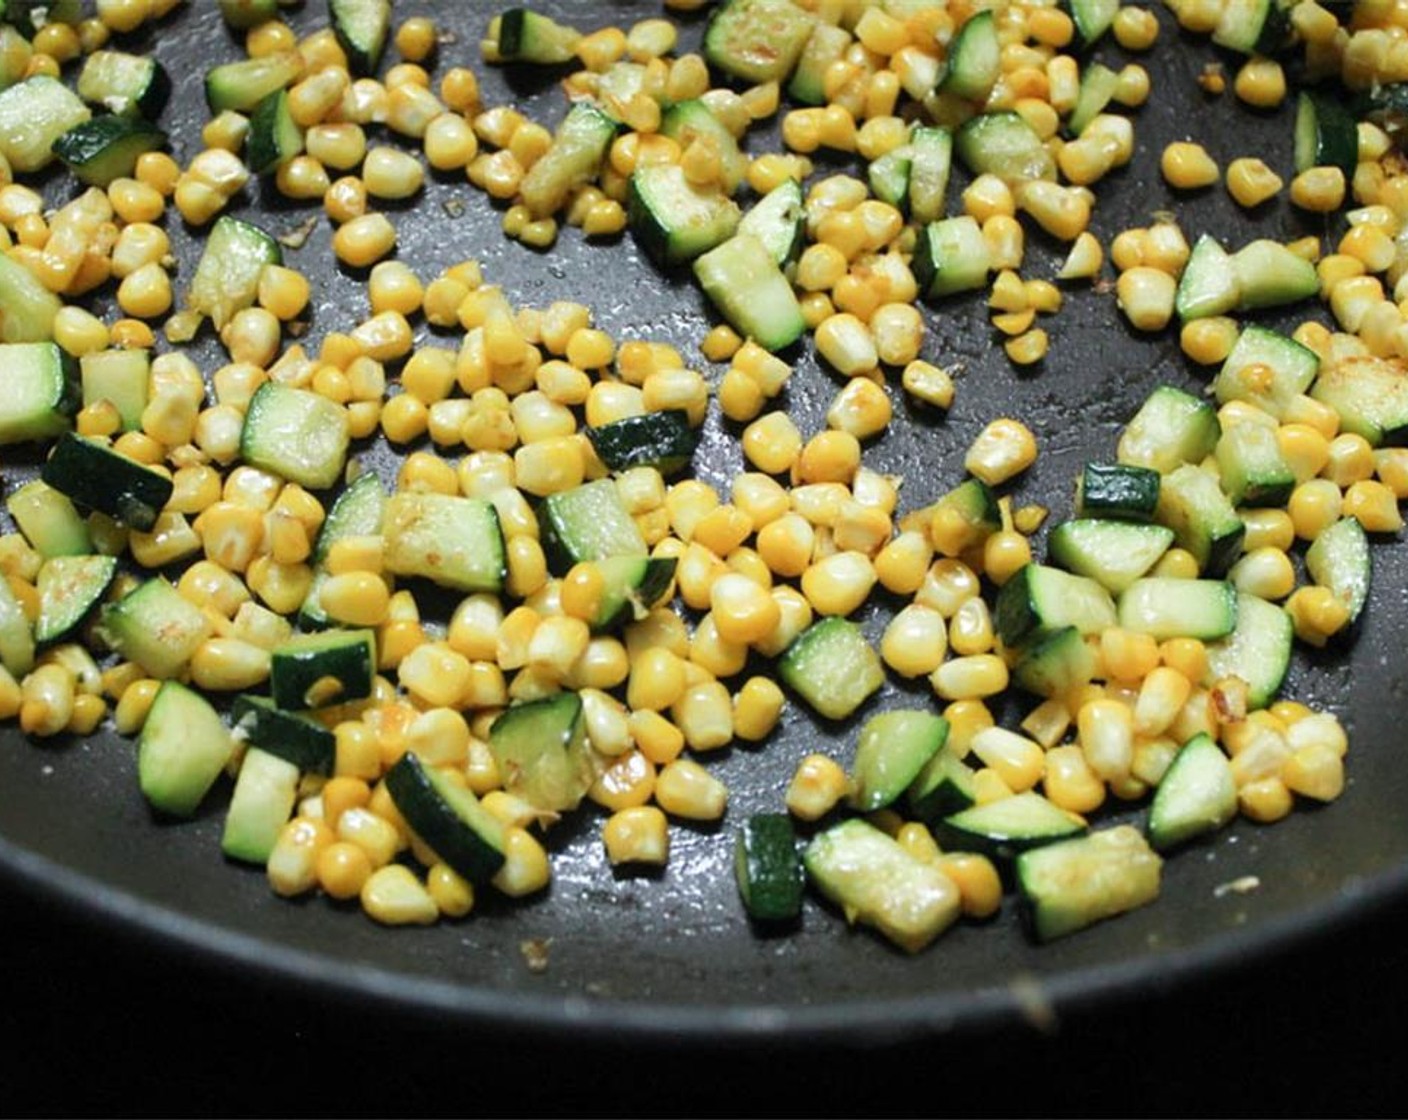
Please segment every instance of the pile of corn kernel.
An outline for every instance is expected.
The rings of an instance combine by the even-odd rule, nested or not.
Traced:
[[[932,347],[909,262],[916,230],[854,174],[813,175],[818,151],[876,159],[904,140],[908,107],[925,102],[939,59],[970,8],[961,2],[892,17],[880,5],[806,0],[799,5],[851,26],[857,44],[826,74],[826,105],[789,110],[776,82],[740,90],[717,86],[699,54],[677,53],[677,27],[668,17],[583,33],[562,84],[567,98],[592,97],[600,74],[623,57],[647,70],[599,175],[551,211],[520,195],[525,174],[553,145],[552,129],[507,105],[484,106],[475,73],[427,18],[400,21],[381,78],[353,77],[335,35],[271,20],[247,31],[250,57],[295,51],[304,65],[288,96],[305,148],[272,174],[278,191],[326,213],[339,262],[367,272],[368,315],[310,347],[298,341],[311,290],[296,268],[267,266],[255,301],[216,324],[230,362],[204,372],[177,347],[157,356],[141,428],[125,432],[107,401],[84,407],[75,428],[172,477],[175,494],[150,533],[89,517],[94,546],[148,571],[180,569],[176,588],[207,611],[212,633],[189,663],[189,681],[214,694],[259,690],[309,588],[324,498],[237,461],[244,407],[266,379],[311,390],[345,406],[354,440],[382,438],[403,451],[396,487],[489,499],[507,537],[507,599],[472,594],[439,626],[383,572],[374,539],[334,550],[320,603],[336,623],[375,629],[380,673],[371,698],[318,713],[338,739],[334,775],[311,780],[266,869],[275,892],[357,900],[381,923],[426,923],[471,912],[475,889],[411,835],[379,779],[406,750],[453,775],[509,826],[507,860],[492,886],[511,897],[543,891],[552,876],[538,810],[504,791],[487,743],[489,725],[508,703],[578,689],[601,773],[587,796],[605,812],[601,838],[612,865],[664,864],[673,822],[722,819],[729,792],[706,764],[709,751],[770,736],[788,699],[769,675],[742,677],[751,652],[776,657],[817,617],[854,613],[878,587],[911,601],[889,622],[878,653],[896,676],[929,679],[951,725],[950,749],[977,760],[980,802],[1034,789],[1077,814],[1147,795],[1185,739],[1207,730],[1234,756],[1242,812],[1260,822],[1286,816],[1297,796],[1330,801],[1343,789],[1346,736],[1335,717],[1290,700],[1250,713],[1237,680],[1206,685],[1202,643],[1105,631],[1096,683],[1031,710],[1016,732],[998,727],[989,703],[1008,690],[1009,673],[984,594],[1027,564],[1046,510],[1002,499],[1003,529],[978,538],[947,510],[900,500],[900,482],[864,465],[864,448],[893,422],[890,370],[914,400],[945,410],[956,393],[950,372],[920,356]],[[628,176],[646,161],[677,161],[696,184],[719,175],[717,153],[658,135],[661,102],[698,97],[738,136],[777,117],[784,150],[750,154],[745,183],[759,196],[788,177],[807,181],[807,245],[792,276],[818,356],[842,381],[819,432],[803,433],[780,401],[794,366],[721,324],[700,340],[700,356],[725,368],[715,384],[668,344],[612,339],[577,302],[524,308],[469,259],[430,278],[395,256],[399,220],[377,206],[418,196],[427,171],[457,172],[503,206],[505,234],[547,252],[568,225],[604,242],[623,235]],[[1078,142],[1059,136],[1080,89],[1071,18],[1051,3],[998,3],[1004,70],[985,107],[1018,111],[1049,144],[1065,182],[1010,183],[982,174],[960,192],[961,211],[979,222],[993,262],[990,319],[1014,364],[1040,363],[1050,344],[1036,317],[1061,312],[1062,282],[1098,280],[1109,256],[1121,310],[1139,331],[1166,329],[1189,241],[1173,218],[1122,233],[1104,247],[1090,228],[1099,182],[1134,156],[1133,119],[1102,112]],[[0,246],[66,305],[54,316],[53,339],[70,355],[189,341],[201,318],[178,304],[166,221],[202,227],[246,197],[252,178],[239,157],[249,120],[228,111],[210,120],[185,167],[164,152],[143,154],[131,175],[52,210],[0,164]],[[678,560],[674,591],[694,622],[668,600],[612,637],[589,632],[601,581],[589,564],[552,576],[540,544],[533,500],[608,475],[582,430],[652,410],[683,410],[700,425],[714,402],[741,430],[747,468],[727,490],[637,467],[614,481],[653,554]],[[1303,641],[1323,645],[1348,618],[1328,589],[1298,584],[1289,551],[1346,514],[1375,532],[1397,532],[1408,487],[1408,453],[1340,432],[1336,414],[1306,397],[1276,428],[1299,479],[1287,510],[1247,510],[1247,553],[1230,577],[1241,588],[1285,604]],[[1364,121],[1353,182],[1315,167],[1290,182],[1291,204],[1325,214],[1355,203],[1335,254],[1308,238],[1292,248],[1315,260],[1337,331],[1310,319],[1294,335],[1318,354],[1408,358],[1408,261],[1397,248],[1408,192],[1387,132]],[[0,671],[0,711],[31,735],[90,734],[108,719],[121,735],[137,734],[159,685],[130,661],[105,665],[76,641],[48,651],[22,681]],[[1313,0],[1289,10],[1310,72],[1339,75],[1350,88],[1408,76],[1408,8],[1381,0],[1357,4],[1348,27]],[[6,39],[24,75],[55,74],[147,21],[172,17],[181,0],[98,0],[96,19],[44,26],[30,43]],[[882,812],[873,819],[959,885],[965,915],[985,918],[1001,905],[1001,881],[986,857],[940,850],[925,826]],[[1038,456],[1036,436],[1015,418],[997,418],[969,448],[962,467],[994,487],[1018,477]],[[817,821],[845,802],[852,781],[837,759],[812,754],[800,763],[785,800],[798,820]],[[1223,173],[1191,140],[1163,152],[1162,173],[1178,191],[1212,190]],[[1249,209],[1281,196],[1283,178],[1251,155],[1227,168],[1225,187]],[[1186,323],[1179,341],[1192,362],[1220,364],[1237,338],[1237,322],[1224,318]],[[1234,76],[1234,96],[1263,109],[1287,96],[1280,63],[1251,57]],[[0,568],[28,610],[42,559],[13,531],[0,538]],[[1070,246],[1054,278],[1023,274],[1026,221]],[[1123,7],[1110,30],[1123,50],[1151,50],[1160,26],[1150,10]],[[1120,70],[1114,104],[1135,110],[1151,95],[1149,73],[1132,63]],[[1223,0],[1169,3],[1185,29],[1212,31]],[[84,308],[81,297],[113,289],[122,317],[108,322]],[[1174,548],[1153,574],[1196,576],[1196,560]]]

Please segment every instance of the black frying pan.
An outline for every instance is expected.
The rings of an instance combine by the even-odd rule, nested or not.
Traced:
[[[485,894],[473,919],[424,930],[388,931],[326,900],[278,901],[259,872],[225,865],[218,849],[223,799],[215,796],[194,823],[157,824],[138,793],[132,744],[104,731],[87,741],[29,742],[7,727],[0,752],[0,865],[21,883],[80,903],[88,915],[152,936],[155,952],[191,951],[233,967],[486,1024],[721,1037],[828,1035],[874,1039],[1004,1020],[1051,1000],[1133,992],[1209,969],[1344,919],[1408,883],[1408,768],[1401,762],[1399,728],[1407,708],[1401,635],[1408,622],[1404,549],[1386,541],[1374,547],[1375,583],[1367,618],[1351,651],[1298,658],[1284,692],[1336,710],[1351,729],[1350,786],[1341,801],[1264,829],[1240,821],[1207,844],[1168,860],[1161,899],[1145,909],[1042,948],[1022,934],[1011,901],[994,922],[958,925],[921,956],[907,957],[813,901],[793,935],[758,937],[742,916],[731,874],[731,831],[748,812],[775,808],[797,759],[818,748],[849,760],[857,722],[828,726],[791,704],[782,727],[761,747],[737,747],[708,761],[733,792],[722,828],[674,827],[670,866],[658,877],[613,874],[599,848],[600,815],[590,809],[553,830],[554,882],[546,896],[512,905]],[[1038,370],[1019,371],[1005,360],[978,297],[929,306],[927,357],[958,372],[958,399],[947,418],[908,408],[896,384],[897,423],[865,453],[869,465],[906,476],[902,508],[922,505],[960,479],[963,449],[986,421],[1004,413],[1028,422],[1044,454],[1012,490],[1018,502],[1040,501],[1066,516],[1075,472],[1086,459],[1111,454],[1118,429],[1156,383],[1202,386],[1171,333],[1141,337],[1125,329],[1110,292],[1074,285],[1060,314],[1047,320],[1052,353]],[[502,238],[497,210],[457,176],[433,177],[421,199],[396,213],[401,256],[425,277],[470,256],[520,304],[581,299],[616,337],[669,340],[693,360],[711,317],[688,278],[662,276],[629,242],[590,246],[569,230],[551,252],[538,255]],[[1167,141],[1195,135],[1224,165],[1239,154],[1258,153],[1289,178],[1292,106],[1264,114],[1200,93],[1193,79],[1207,62],[1236,63],[1166,22],[1158,51],[1143,61],[1154,75],[1154,98],[1136,116],[1139,156],[1102,186],[1094,228],[1104,239],[1163,210],[1175,211],[1190,239],[1208,230],[1237,245],[1255,235],[1324,234],[1332,246],[1336,227],[1308,227],[1281,204],[1248,218],[1218,189],[1176,198],[1157,175],[1157,154]],[[211,3],[195,2],[134,42],[157,52],[178,83],[164,120],[178,158],[189,159],[205,112],[200,83],[204,69],[239,52]],[[482,75],[486,105],[512,100],[537,119],[555,123],[563,108],[552,74],[495,70],[479,64],[478,42],[493,5],[406,1],[397,14],[430,11],[455,38],[440,49],[440,65],[470,64]],[[362,280],[332,266],[325,221],[288,257],[317,286],[311,338],[349,326],[365,307]],[[806,434],[817,430],[836,386],[803,344],[786,403]],[[712,417],[695,463],[699,477],[725,484],[742,463],[732,432]],[[541,8],[588,27],[660,14],[656,3],[547,4]],[[308,212],[254,189],[237,211],[280,233],[298,227]],[[1024,274],[1050,277],[1065,249],[1032,233]],[[891,684],[866,710],[928,702],[927,694]],[[173,216],[172,240],[188,279],[196,244]],[[314,1],[288,15],[300,31],[322,25],[325,5]],[[877,638],[891,604],[873,603],[860,618]],[[219,345],[204,337],[196,353],[207,372],[221,363]],[[547,968],[530,970],[523,949],[546,945]],[[1286,326],[1323,309],[1306,306],[1269,321]],[[7,490],[33,464],[7,461]],[[1110,42],[1098,54],[1118,66],[1126,56]],[[47,186],[55,200],[71,188],[58,175]],[[702,23],[691,19],[682,41],[696,44]],[[376,448],[371,460],[388,475],[394,464]],[[1141,819],[1138,805],[1101,819]]]

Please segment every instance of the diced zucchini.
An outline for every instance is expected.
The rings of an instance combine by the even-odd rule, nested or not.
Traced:
[[[76,85],[78,95],[87,103],[99,105],[111,113],[124,116],[138,116],[155,121],[169,98],[172,84],[166,71],[157,58],[111,50],[98,50],[86,57]]]
[[[390,32],[392,13],[392,0],[329,0],[329,9],[333,30],[347,57],[353,74],[374,76]]]
[[[1296,477],[1282,451],[1274,429],[1259,423],[1241,423],[1224,429],[1216,450],[1220,484],[1233,506],[1273,507],[1285,505],[1296,484]]]
[[[676,474],[689,465],[698,443],[699,433],[689,425],[687,415],[683,410],[667,410],[628,417],[597,427],[587,427],[586,433],[597,455],[610,471],[619,472],[642,466],[653,467],[666,476]]]
[[[189,295],[190,308],[210,318],[217,331],[221,330],[237,312],[253,305],[257,296],[259,278],[266,264],[282,264],[282,252],[276,240],[259,227],[225,214],[215,222],[207,239],[193,278]]]
[[[733,237],[740,220],[740,212],[736,203],[720,190],[700,188],[690,183],[679,166],[672,164],[655,164],[638,169],[631,177],[628,205],[628,218],[633,235],[648,255],[662,265],[668,267],[690,262]]]
[[[56,556],[46,560],[40,570],[36,584],[40,608],[34,627],[34,640],[41,644],[57,641],[75,629],[104,596],[116,573],[117,562],[115,557],[96,555],[82,556]]]
[[[801,185],[797,180],[787,179],[775,187],[744,214],[739,223],[737,233],[756,237],[780,267],[785,269],[800,256],[805,245],[805,210]]]
[[[1197,464],[1214,452],[1220,433],[1220,426],[1215,409],[1206,401],[1170,385],[1161,385],[1153,391],[1126,427],[1119,440],[1117,458],[1120,464],[1140,466],[1167,474],[1183,464]]]
[[[947,722],[946,720],[945,744],[922,769],[906,792],[905,798],[909,811],[922,821],[929,824],[967,809],[976,802],[976,789],[973,770],[964,762],[955,756],[947,743]]]
[[[1150,809],[1148,831],[1151,844],[1157,851],[1166,851],[1223,827],[1236,816],[1238,803],[1236,786],[1228,757],[1208,734],[1198,734],[1182,746],[1165,773],[1155,793]]]
[[[1289,7],[1280,0],[1226,0],[1212,34],[1213,41],[1220,46],[1249,55],[1272,55],[1285,46],[1291,28],[1286,13]]]
[[[86,555],[94,551],[85,519],[77,511],[68,497],[38,478],[21,486],[7,498],[6,506],[16,525],[32,547],[43,556]]]
[[[520,188],[523,201],[535,218],[549,217],[562,208],[573,191],[594,179],[599,172],[617,130],[617,123],[607,114],[588,102],[582,102],[573,106],[557,130],[552,145],[532,166],[524,177]]]
[[[805,884],[805,874],[791,819],[785,813],[759,813],[748,818],[735,839],[735,876],[744,908],[751,919],[761,922],[790,922],[800,915]]]
[[[83,355],[79,360],[83,407],[105,400],[116,408],[121,419],[122,431],[140,430],[142,413],[148,402],[150,375],[150,352],[143,349],[108,349]]]
[[[936,298],[959,292],[980,289],[986,285],[991,266],[991,251],[979,225],[971,216],[965,215],[932,222],[921,231],[912,264],[914,275],[921,291],[927,298]]]
[[[138,771],[141,790],[154,808],[176,816],[191,816],[227,766],[234,749],[234,739],[213,707],[202,696],[174,680],[165,680],[158,691],[143,725],[138,745]]]
[[[1310,388],[1319,370],[1320,361],[1315,352],[1290,338],[1255,324],[1247,324],[1213,382],[1214,393],[1220,405],[1235,400],[1253,404],[1278,419],[1282,418],[1293,399]]]
[[[1104,110],[1113,98],[1120,80],[1116,72],[1097,62],[1090,62],[1082,70],[1078,99],[1066,122],[1066,127],[1071,135],[1079,137],[1091,121]]]
[[[251,172],[257,175],[269,174],[304,150],[304,133],[288,110],[288,91],[280,88],[262,99],[251,114],[245,142],[245,161]]]
[[[1294,162],[1297,173],[1318,166],[1340,167],[1348,181],[1352,180],[1359,160],[1357,124],[1354,117],[1340,101],[1327,93],[1314,90],[1303,90],[1297,96],[1297,108],[1295,125]],[[1262,0],[1274,6],[1272,0]]]
[[[572,27],[555,21],[547,16],[529,9],[519,7],[506,10],[490,22],[490,40],[494,46],[492,61],[509,62],[525,62],[546,65],[555,65],[575,60],[575,47],[581,38],[581,33]],[[491,57],[486,52],[486,61]]]
[[[35,656],[35,638],[30,621],[7,579],[0,579],[0,664],[18,681],[33,668]]]
[[[11,345],[44,342],[52,338],[54,319],[63,304],[26,266],[0,253],[0,344]]]
[[[642,64],[623,59],[612,64],[608,70],[599,76],[596,93],[595,102],[600,109],[619,124],[625,123],[627,107],[635,96],[645,87],[646,67]]]
[[[1175,306],[1180,319],[1185,322],[1195,319],[1224,315],[1238,308],[1240,298],[1237,274],[1231,265],[1231,257],[1216,238],[1208,234],[1202,234],[1195,243],[1176,289]]]
[[[1367,601],[1372,575],[1371,554],[1367,537],[1359,521],[1353,517],[1345,517],[1322,531],[1306,550],[1305,563],[1307,572],[1315,583],[1331,590],[1348,607],[1350,627],[1357,621]]]
[[[214,116],[229,109],[243,114],[250,112],[269,94],[292,85],[304,72],[305,61],[297,51],[289,50],[218,65],[209,70],[205,79],[205,93],[208,107]]]
[[[885,676],[880,659],[856,624],[840,617],[830,617],[815,623],[794,640],[777,663],[780,677],[819,714],[831,720],[844,719],[855,711],[884,684]]]
[[[132,528],[144,531],[150,530],[172,494],[173,484],[168,476],[152,470],[95,439],[63,433],[40,471],[42,480],[81,506],[99,511]]]
[[[299,613],[299,621],[306,627],[323,627],[329,620],[317,600],[320,590],[327,577],[326,564],[329,551],[336,541],[351,536],[380,536],[387,497],[376,475],[369,472],[359,476],[344,489],[329,511],[318,534],[312,558],[314,572],[312,584]]]
[[[719,153],[721,171],[721,180],[725,193],[733,195],[743,182],[747,172],[748,158],[742,151],[734,135],[702,100],[693,99],[677,103],[666,110],[661,120],[660,133],[676,141],[683,151],[698,138],[707,142]]]
[[[550,565],[564,573],[575,563],[600,560],[613,556],[646,556],[648,549],[638,528],[627,511],[612,480],[600,479],[550,496],[544,500],[541,509],[546,549]]]
[[[280,833],[292,814],[297,797],[299,778],[299,769],[283,758],[254,746],[244,752],[224,826],[221,843],[223,853],[230,858],[261,865],[267,863]]]
[[[704,53],[708,62],[726,74],[751,84],[786,81],[796,65],[812,33],[815,19],[789,0],[725,0],[713,14],[704,36]]]
[[[887,806],[899,799],[945,744],[949,729],[947,721],[931,712],[915,710],[892,710],[872,716],[861,729],[852,770],[852,789],[849,800],[851,806],[861,812],[870,812]]]
[[[501,591],[506,577],[506,552],[497,510],[486,500],[425,492],[399,492],[386,500],[382,524],[385,568],[391,574],[424,578],[438,585],[467,593]]]
[[[53,147],[56,141],[72,128],[90,118],[91,112],[81,99],[59,80],[42,74],[30,77],[0,92],[0,157],[5,158],[14,172],[29,173],[43,169],[54,157]]]
[[[1098,659],[1092,646],[1076,626],[1065,626],[1048,634],[1025,647],[1012,671],[1012,678],[1018,686],[1035,695],[1050,698],[1067,695],[1075,688],[1092,680],[1098,667]]]
[[[1126,464],[1086,463],[1077,485],[1076,510],[1078,517],[1128,520],[1142,522],[1150,521],[1156,512],[1161,483],[1161,474],[1153,469]]]
[[[603,584],[596,618],[589,620],[593,632],[604,632],[637,620],[658,603],[672,585],[678,561],[671,557],[614,556],[587,562],[594,565],[602,575]]]
[[[106,188],[116,179],[131,176],[141,155],[165,147],[167,134],[139,117],[103,115],[80,122],[53,142],[53,151],[79,180],[87,185]]]
[[[50,439],[70,429],[79,398],[75,366],[71,359],[53,342],[37,342],[0,343],[0,369],[4,369],[5,389],[0,395],[0,445],[5,445]]]
[[[492,723],[488,742],[506,790],[544,813],[553,814],[575,809],[597,777],[586,729],[582,703],[578,693],[567,691],[549,697],[513,705]]]
[[[879,200],[903,211],[907,208],[913,149],[909,144],[902,144],[871,161],[867,169],[867,178],[871,193]]]
[[[1232,633],[1236,626],[1238,615],[1238,593],[1233,585],[1224,580],[1147,577],[1134,583],[1118,599],[1118,624],[1125,629],[1150,635],[1159,641],[1175,638],[1196,638],[1205,642],[1216,640]]]
[[[805,105],[820,106],[826,103],[825,84],[826,72],[831,63],[841,59],[853,41],[851,33],[842,27],[823,22],[816,22],[799,57],[787,90],[792,99]]]
[[[1067,626],[1074,626],[1082,635],[1097,634],[1113,625],[1116,617],[1115,604],[1108,591],[1094,579],[1069,573],[1049,566],[1029,562],[1003,585],[997,599],[995,617],[996,628],[1004,644],[1014,648],[1037,641]]]
[[[235,732],[252,746],[260,748],[289,762],[301,772],[331,774],[335,765],[336,753],[336,738],[333,732],[305,714],[278,709],[271,701],[263,697],[242,694],[235,697],[231,709],[231,717]]]
[[[1068,5],[1080,44],[1084,48],[1090,48],[1107,32],[1120,8],[1120,0],[1068,0]]]
[[[1102,920],[1152,902],[1159,893],[1162,862],[1137,828],[1121,824],[1084,837],[1023,853],[1017,860],[1016,875],[1037,939],[1048,942]]]
[[[505,862],[506,827],[480,804],[472,792],[456,784],[434,767],[426,766],[415,753],[408,751],[387,773],[384,781],[393,803],[416,835],[453,869],[472,884],[483,884],[496,875]]]
[[[966,19],[951,42],[936,92],[965,99],[980,104],[987,100],[1001,72],[1001,49],[993,13],[988,10],[979,10]]]
[[[1048,540],[1048,551],[1053,562],[1076,574],[1094,579],[1112,593],[1118,594],[1151,569],[1174,542],[1174,532],[1165,526],[1126,521],[1081,518],[1061,523],[1052,530]]]
[[[805,849],[803,859],[807,874],[823,895],[844,909],[848,919],[874,928],[895,944],[912,953],[920,951],[957,920],[961,910],[961,898],[952,881],[932,865],[917,858],[885,833],[856,817],[816,835]]]
[[[806,323],[792,286],[762,242],[749,234],[738,234],[695,260],[693,268],[697,280],[714,305],[741,337],[753,340],[766,349],[775,353],[793,344],[805,333]]]
[[[1310,392],[1313,398],[1332,407],[1339,415],[1342,430],[1362,436],[1375,446],[1384,444],[1397,445],[1408,443],[1408,367],[1399,359],[1374,357],[1368,354],[1341,354],[1324,361]]]
[[[100,629],[108,644],[124,658],[139,664],[148,675],[157,679],[171,679],[182,674],[196,650],[211,635],[211,625],[206,615],[164,579],[156,578],[147,581],[116,602],[106,605],[101,614]]]
[[[1050,180],[1055,178],[1055,162],[1040,136],[1020,114],[1009,109],[980,114],[964,122],[955,135],[955,149],[961,161],[975,175],[986,173],[996,174],[1011,186],[1030,180]]]
[[[1248,684],[1247,704],[1252,709],[1264,708],[1274,700],[1289,670],[1294,636],[1294,626],[1287,612],[1279,606],[1245,592],[1237,592],[1236,626],[1226,638],[1206,644],[1208,669],[1205,683],[1210,685],[1225,677],[1235,676]]]
[[[1250,311],[1279,306],[1312,298],[1319,293],[1319,278],[1314,264],[1279,242],[1267,239],[1257,239],[1231,255],[1231,263],[1236,279],[1239,310]]]
[[[1215,477],[1197,466],[1186,464],[1163,476],[1157,520],[1173,530],[1177,545],[1191,553],[1198,562],[1202,575],[1217,577],[1226,573],[1241,553],[1245,536],[1245,526]]]
[[[1082,834],[1087,827],[1080,817],[1057,806],[1036,792],[1029,791],[974,806],[946,818],[939,823],[937,837],[945,848],[977,852],[1005,862],[1021,852]]]
[[[908,213],[913,221],[923,224],[935,222],[944,217],[953,150],[953,134],[948,128],[920,126],[913,129],[910,140],[910,165],[907,188]]]
[[[293,711],[323,708],[370,696],[377,665],[375,632],[371,630],[333,630],[313,634],[299,635],[272,649],[269,691],[274,703],[280,709]]]
[[[317,393],[269,380],[260,385],[251,398],[246,411],[240,445],[241,456],[247,464],[267,470],[287,480],[315,490],[328,489],[337,483],[343,475],[350,438],[347,410],[336,402]]]
[[[946,555],[956,555],[985,541],[987,537],[1001,529],[1002,517],[996,494],[978,478],[969,478],[941,497],[930,509],[930,518],[942,518],[945,537],[940,549]]]

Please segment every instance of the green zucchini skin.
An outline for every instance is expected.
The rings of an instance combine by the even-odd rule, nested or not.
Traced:
[[[300,771],[327,774],[332,772],[335,760],[336,738],[332,731],[301,713],[282,711],[266,698],[240,694],[232,701],[231,716],[234,728],[250,743],[295,765]]]
[[[131,177],[140,155],[166,147],[167,134],[139,117],[106,115],[92,118],[73,127],[54,141],[52,151],[82,183],[106,189],[117,178]]]
[[[303,711],[365,698],[371,694],[376,667],[375,632],[370,630],[329,630],[315,634],[298,636],[272,650],[270,681],[271,695],[276,706],[287,711]]]
[[[566,692],[517,704],[506,709],[490,727],[489,745],[502,774],[506,776],[505,788],[541,811],[555,813],[576,809],[595,779],[595,766],[587,734],[582,701],[577,693]]]
[[[88,56],[77,82],[79,96],[91,104],[100,105],[109,112],[124,116],[136,116],[154,122],[168,103],[172,89],[172,82],[164,66],[155,58],[102,49]]]
[[[680,409],[624,418],[599,427],[588,427],[587,435],[603,464],[613,471],[618,472],[642,466],[654,467],[665,475],[675,474],[689,465],[699,440],[698,432],[689,425],[686,413]]]
[[[34,625],[34,640],[41,644],[57,641],[75,629],[102,599],[117,571],[116,557],[97,555],[53,557],[46,561],[39,574],[37,585],[40,601],[39,615]]]
[[[289,113],[287,90],[280,89],[270,94],[260,101],[251,116],[245,149],[246,162],[253,174],[262,175],[275,171],[281,164],[298,155],[303,149],[303,133]]]
[[[805,872],[791,819],[784,813],[760,813],[752,816],[744,823],[735,840],[735,872],[741,898],[748,916],[759,923],[784,923],[796,921],[801,913],[805,884]]]
[[[64,432],[40,472],[43,481],[79,504],[106,514],[134,529],[146,531],[151,529],[173,492],[172,481],[94,440]]]
[[[471,792],[452,785],[432,768],[425,765],[414,752],[407,752],[387,773],[384,781],[394,804],[416,834],[446,863],[471,883],[482,884],[494,877],[505,862],[506,828],[482,806]]]
[[[5,391],[0,396],[0,446],[51,439],[69,430],[82,399],[77,364],[52,341],[15,341],[0,345],[0,368],[5,372]],[[22,273],[26,283],[37,283],[27,269],[0,255],[0,298],[8,314],[0,317],[7,326],[16,305],[4,297],[14,294],[5,285],[7,267]]]

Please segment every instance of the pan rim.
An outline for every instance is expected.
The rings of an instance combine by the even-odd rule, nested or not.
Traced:
[[[971,1034],[1022,1026],[1042,1031],[1052,1016],[1151,995],[1151,980],[1162,993],[1229,971],[1253,951],[1287,952],[1363,921],[1408,892],[1408,859],[1375,874],[1348,879],[1334,895],[1238,929],[1219,931],[1191,946],[1037,976],[1011,978],[999,986],[922,995],[788,1006],[759,1003],[742,1006],[560,996],[480,988],[360,963],[354,965],[225,926],[137,896],[82,871],[57,862],[0,834],[0,885],[29,892],[59,906],[75,924],[116,919],[104,933],[116,932],[127,941],[153,937],[198,969],[247,969],[256,980],[293,984],[327,1002],[372,999],[391,1012],[443,1022],[448,1015],[458,1026],[489,1026],[548,1036],[610,1035],[613,1039],[698,1041],[720,1046],[760,1041],[884,1044],[941,1032]]]

